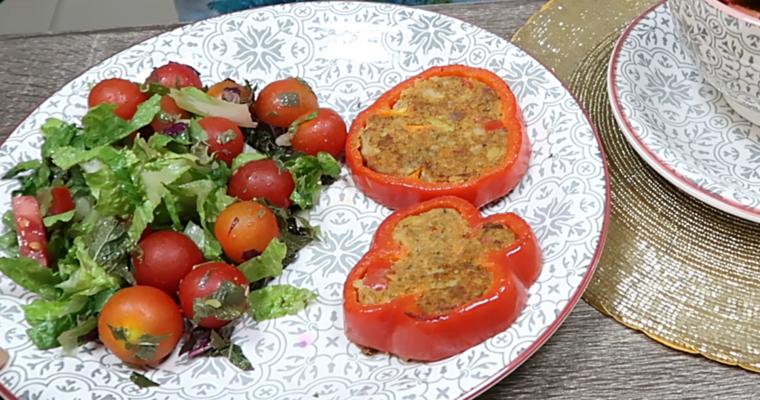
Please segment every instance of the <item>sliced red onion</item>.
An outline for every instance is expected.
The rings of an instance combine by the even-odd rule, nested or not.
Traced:
[[[242,257],[246,261],[256,257],[260,255],[262,253],[254,249],[250,249],[243,252]]]
[[[175,138],[180,134],[184,132],[189,128],[188,124],[184,123],[175,123],[173,124],[168,126],[164,129],[162,133],[170,136],[174,138]]]
[[[221,96],[221,100],[234,103],[240,103],[241,97],[241,92],[240,88],[236,87],[226,87],[223,91]]]

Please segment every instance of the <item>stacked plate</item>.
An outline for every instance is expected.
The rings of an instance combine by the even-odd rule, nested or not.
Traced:
[[[749,120],[760,114],[751,111],[760,100],[760,64],[753,60],[760,60],[760,21],[730,8],[716,0],[677,0],[661,4],[643,15],[630,26],[620,39],[613,53],[609,71],[609,88],[612,107],[621,128],[632,146],[651,167],[683,191],[716,208],[745,219],[760,223],[760,127]],[[736,103],[746,96],[746,107]]]

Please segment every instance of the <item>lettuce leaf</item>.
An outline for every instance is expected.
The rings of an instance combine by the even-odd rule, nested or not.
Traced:
[[[12,210],[7,210],[2,217],[2,223],[10,230],[0,237],[0,249],[7,255],[11,257],[18,257],[19,253],[19,248],[14,216]]]
[[[209,230],[198,225],[190,221],[185,228],[183,233],[191,239],[199,248],[203,253],[207,260],[220,260],[223,252],[221,245],[215,237]]]
[[[287,254],[287,246],[278,239],[273,239],[269,244],[263,253],[251,259],[246,261],[238,266],[239,270],[244,273],[249,282],[253,283],[261,279],[278,277],[282,274],[283,268],[283,261]]]
[[[55,118],[50,118],[42,125],[41,130],[44,140],[42,147],[42,154],[44,158],[50,158],[60,147],[71,147],[79,149],[84,149],[83,130],[79,128],[74,124],[70,124]]]
[[[36,300],[30,304],[20,306],[24,310],[26,321],[35,326],[45,321],[50,321],[72,313],[76,313],[82,310],[89,301],[88,297],[80,296],[74,296],[69,299],[54,301]]]
[[[48,349],[63,346],[65,352],[69,352],[86,340],[82,340],[84,336],[96,329],[97,325],[97,316],[105,303],[120,288],[111,288],[102,291],[90,297],[82,296],[74,296],[67,300],[55,301],[44,301],[38,300],[27,306],[22,306],[27,320],[33,327],[26,331],[33,342],[41,349]]]
[[[75,209],[67,212],[55,215],[48,216],[43,219],[43,224],[44,222],[45,227],[49,228],[54,226],[60,222],[70,222],[75,214]]]
[[[296,186],[290,198],[293,202],[303,209],[311,209],[319,200],[323,182],[323,175],[335,179],[340,175],[340,167],[336,160],[329,154],[325,152],[320,152],[316,157],[303,155],[285,162],[285,166],[293,176]]]
[[[12,280],[18,285],[47,299],[58,299],[61,295],[61,290],[56,287],[60,283],[60,279],[51,268],[45,267],[35,260],[23,257],[17,258],[0,258],[0,272]]]
[[[51,172],[47,163],[39,160],[30,160],[32,161],[21,162],[7,172],[1,179],[17,179],[22,186],[18,189],[13,191],[11,196],[22,195],[28,195],[33,196],[50,185]]]
[[[39,349],[43,350],[55,348],[60,346],[60,343],[57,338],[64,332],[76,327],[76,319],[74,315],[68,313],[68,315],[48,321],[43,322],[26,331],[32,341]]]
[[[98,318],[93,316],[88,318],[83,322],[74,327],[59,334],[56,339],[62,347],[63,354],[69,354],[83,343],[80,338],[88,334],[98,327]]]
[[[290,285],[274,285],[250,292],[248,300],[249,307],[248,312],[251,317],[258,322],[265,320],[272,319],[288,315],[294,315],[307,306],[309,302],[317,298],[317,295],[309,290],[297,288]]]
[[[208,95],[204,92],[194,87],[186,87],[179,89],[171,88],[169,96],[174,99],[179,107],[194,114],[202,116],[214,116],[227,118],[241,127],[252,128],[256,126],[253,121],[247,104],[239,104],[228,102],[222,100]]]
[[[94,107],[89,110],[82,120],[84,128],[84,134],[85,145],[90,148],[94,148],[114,143],[125,138],[142,127],[149,125],[161,109],[161,95],[155,95],[139,105],[135,114],[131,120],[124,120],[113,113],[118,105],[104,103]]]
[[[244,152],[239,155],[233,160],[231,169],[234,171],[241,167],[249,162],[256,161],[264,159],[267,159],[266,155],[256,152],[247,152],[249,153]]]

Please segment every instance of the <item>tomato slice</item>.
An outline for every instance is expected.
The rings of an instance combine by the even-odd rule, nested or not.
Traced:
[[[57,187],[52,189],[51,190],[52,198],[52,202],[50,210],[50,215],[56,215],[65,213],[75,209],[75,205],[72,198],[70,191],[67,187]]]
[[[51,267],[50,258],[48,253],[46,232],[41,215],[39,205],[34,196],[19,196],[12,199],[12,204],[19,245],[19,252],[21,256],[33,259],[37,261],[42,265],[46,267]]]

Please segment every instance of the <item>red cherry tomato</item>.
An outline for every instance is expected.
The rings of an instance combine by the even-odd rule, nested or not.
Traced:
[[[101,311],[98,321],[98,330],[99,336],[104,345],[120,359],[126,362],[137,365],[143,365],[159,361],[171,353],[176,347],[182,336],[184,325],[181,311],[173,299],[163,292],[155,288],[147,286],[133,286],[118,291],[106,302]],[[160,339],[156,346],[141,344],[144,340],[144,335],[148,335],[152,340]]]
[[[49,212],[52,215],[57,215],[65,213],[75,209],[75,205],[72,198],[69,188],[65,187],[58,187],[51,189],[52,203]]]
[[[245,309],[249,283],[244,274],[236,268],[230,265],[219,262],[211,262],[199,266],[190,272],[184,279],[179,288],[179,296],[182,308],[186,317],[192,321],[195,315],[196,310],[194,304],[196,299],[201,299],[217,292],[224,282],[228,281],[237,286],[241,287],[245,294],[241,299],[240,303],[232,306],[239,307],[241,313]],[[199,319],[198,324],[199,326],[212,329],[217,329],[227,325],[230,321],[216,318],[215,316],[209,316]]]
[[[281,127],[288,127],[300,116],[318,109],[318,101],[312,89],[302,80],[295,78],[289,78],[282,80],[273,82],[262,89],[257,98],[255,107],[259,121],[263,122],[270,125]]]
[[[290,197],[295,187],[295,183],[290,173],[286,170],[280,170],[275,162],[271,160],[256,160],[248,163],[240,167],[234,172],[229,183],[228,194],[243,200],[251,200],[255,198],[262,198],[266,199],[274,205],[285,208],[289,207],[291,203]]]
[[[240,263],[254,257],[264,251],[272,239],[279,237],[279,229],[276,218],[268,208],[258,203],[249,201],[243,201],[229,206],[220,214],[215,224],[215,237],[219,240],[226,255],[235,262]]]
[[[138,284],[158,288],[171,296],[175,296],[181,280],[197,265],[205,262],[204,255],[193,241],[184,234],[172,231],[159,231],[149,235],[138,244],[140,250],[133,253],[132,262],[135,269],[134,277]]]
[[[88,105],[91,108],[104,103],[117,105],[114,114],[123,119],[130,120],[136,112],[138,105],[147,100],[147,96],[141,92],[139,86],[132,82],[123,79],[111,78],[100,82],[94,86],[90,92],[88,99]]]
[[[190,117],[189,113],[179,107],[174,99],[168,96],[164,96],[161,100],[161,109],[166,115],[171,116],[173,120],[180,119],[189,119]],[[163,121],[157,116],[150,124],[154,131],[159,133],[163,132],[166,128],[174,124],[174,121]]]
[[[15,219],[20,256],[30,258],[39,262],[42,266],[51,267],[50,257],[48,252],[46,231],[42,219],[38,202],[34,196],[19,196],[12,199],[12,208]]]
[[[245,142],[241,131],[235,123],[225,118],[219,117],[206,117],[198,121],[201,127],[205,130],[208,136],[209,153],[216,153],[216,158],[230,166],[235,157],[243,152]]]
[[[173,62],[170,63],[161,67],[155,69],[151,74],[146,81],[151,82],[159,83],[170,88],[195,87],[199,89],[203,88],[199,73],[191,67],[186,65]]]
[[[316,118],[300,123],[297,128],[295,136],[291,139],[291,143],[294,149],[309,155],[315,156],[320,152],[326,152],[335,157],[344,150],[347,136],[347,128],[345,123],[338,113],[330,109],[324,108],[320,108],[317,112]],[[299,117],[299,119],[306,117],[313,113],[308,113]]]

